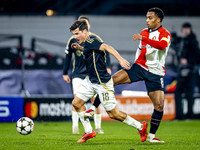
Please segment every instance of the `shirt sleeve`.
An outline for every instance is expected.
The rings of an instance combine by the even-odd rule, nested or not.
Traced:
[[[89,50],[99,50],[99,49],[101,45],[103,43],[95,38],[92,38],[88,37],[85,42],[85,47]]]
[[[68,73],[69,68],[71,61],[73,50],[71,47],[72,42],[73,43],[76,43],[76,41],[77,40],[73,39],[69,41],[66,47],[65,52],[66,56],[65,54],[65,58],[63,66],[63,75],[67,75]]]
[[[137,60],[141,52],[142,47],[141,42],[141,40],[139,44],[139,45],[136,51],[135,58],[135,62]]]
[[[168,42],[166,40],[162,40],[162,38],[160,41],[156,41],[148,38],[144,36],[142,37],[142,41],[143,41],[153,47],[158,49],[163,50],[168,46]]]
[[[171,36],[166,32],[162,33],[159,40],[158,41],[150,39],[144,36],[142,36],[142,41],[143,41],[153,47],[158,49],[163,50],[169,45],[171,40]]]

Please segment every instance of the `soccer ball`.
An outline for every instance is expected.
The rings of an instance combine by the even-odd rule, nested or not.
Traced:
[[[34,127],[34,123],[30,118],[26,117],[23,117],[21,118],[17,121],[16,126],[18,132],[23,135],[27,135],[31,133],[33,131]]]

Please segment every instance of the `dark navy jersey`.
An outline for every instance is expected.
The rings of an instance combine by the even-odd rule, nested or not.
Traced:
[[[85,61],[83,57],[83,51],[75,49],[72,49],[71,47],[72,43],[77,43],[77,41],[74,37],[73,35],[69,40],[67,45],[66,48],[65,52],[66,56],[64,63],[63,75],[67,75],[69,68],[73,52],[75,57],[73,63],[72,78],[78,77],[79,78],[84,79],[87,75],[88,74],[86,68]],[[81,46],[83,46],[82,44]]]
[[[68,41],[68,43],[65,50],[66,57],[64,62],[63,75],[67,75],[68,73],[69,68],[72,57],[73,52],[75,57],[73,63],[72,78],[78,77],[79,78],[84,79],[88,74],[87,69],[86,71],[86,66],[85,61],[83,57],[83,51],[75,49],[72,49],[71,46],[72,43],[77,43],[77,42],[73,35]],[[105,55],[107,56],[107,66],[111,65],[110,64],[110,59],[109,55]],[[102,39],[95,34],[93,33],[89,33],[94,36],[95,36],[99,39],[100,39],[101,42],[103,42]],[[83,46],[83,44],[81,44],[79,45]]]
[[[100,46],[101,46],[102,42],[98,37],[90,34],[87,38],[84,44],[84,49],[83,53],[85,57],[86,67],[88,72],[89,78],[92,83],[98,83],[96,84],[106,83],[111,79],[111,75],[107,72],[106,65],[106,52],[104,51],[99,50]]]

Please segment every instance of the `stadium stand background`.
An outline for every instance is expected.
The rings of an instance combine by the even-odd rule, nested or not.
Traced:
[[[64,58],[64,53],[65,45],[72,34],[68,31],[70,26],[79,15],[86,15],[90,18],[92,27],[91,31],[98,34],[107,44],[111,45],[118,50],[120,54],[133,64],[134,60],[134,55],[138,45],[139,41],[133,42],[132,37],[133,33],[139,33],[142,29],[146,27],[145,18],[146,13],[149,8],[157,6],[164,10],[166,17],[163,22],[163,26],[167,28],[170,32],[174,32],[181,36],[180,30],[182,23],[186,21],[191,22],[198,39],[200,39],[200,30],[199,26],[200,22],[200,2],[197,0],[188,0],[184,1],[165,0],[161,1],[155,0],[149,1],[145,0],[137,1],[122,0],[124,1],[108,0],[97,1],[89,0],[83,3],[81,0],[70,1],[61,0],[57,1],[53,0],[48,1],[46,0],[41,1],[37,0],[33,1],[17,0],[4,0],[0,2],[0,43],[1,53],[14,56],[15,58],[2,59],[1,74],[0,94],[17,94],[20,89],[21,71],[21,64],[8,67],[10,64],[14,64],[19,61],[19,44],[18,40],[14,39],[5,38],[6,35],[20,35],[22,38],[22,46],[25,51],[25,69],[24,80],[25,88],[32,94],[39,94],[43,95],[48,94],[72,94],[71,85],[64,82],[62,78],[62,62]],[[167,73],[165,77],[165,85],[172,82],[176,77],[176,73],[173,69],[174,61],[174,50],[170,48],[166,61]],[[116,94],[120,94],[123,89],[140,90],[145,90],[144,83],[136,83],[131,85],[121,85],[116,87]],[[111,61],[113,73],[120,69],[115,58],[111,56]],[[46,11],[49,9],[53,10],[53,16],[49,17],[46,16]],[[33,40],[36,40],[33,53]],[[36,86],[40,83],[44,83],[38,87]],[[51,44],[53,43],[60,43],[58,44]]]

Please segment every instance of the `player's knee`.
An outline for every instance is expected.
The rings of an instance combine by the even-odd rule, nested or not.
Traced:
[[[118,81],[118,74],[117,73],[112,76],[113,82],[114,87],[116,85],[118,85],[117,79]]]
[[[75,109],[79,109],[81,107],[79,103],[76,103],[78,102],[74,100],[73,99],[72,104]]]
[[[116,119],[117,115],[116,117],[116,114],[109,114],[109,117],[112,119]]]
[[[114,112],[110,111],[107,112],[109,116],[111,119],[115,119],[116,118],[116,114]]]
[[[162,103],[158,103],[155,105],[155,109],[158,111],[163,111],[164,108],[164,104]]]
[[[119,120],[120,114],[119,115],[118,111],[113,112],[109,113],[109,117],[112,119]]]

